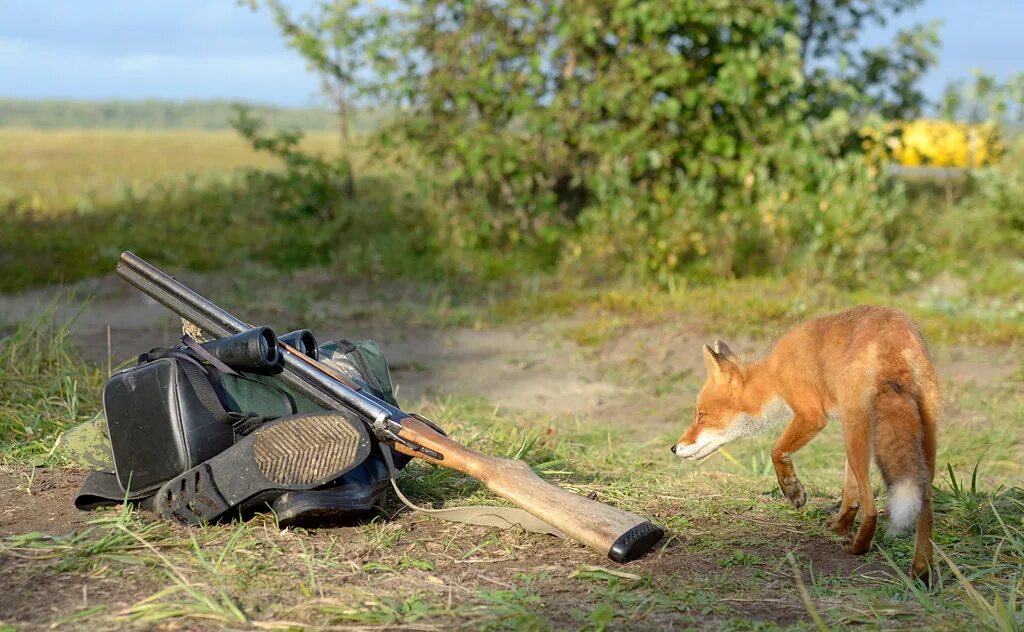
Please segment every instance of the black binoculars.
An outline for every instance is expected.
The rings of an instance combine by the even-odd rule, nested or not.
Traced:
[[[270,327],[259,326],[235,335],[203,343],[202,347],[209,353],[228,366],[238,371],[261,373],[273,372],[279,369],[281,358],[281,343],[285,344],[313,359],[318,359],[318,347],[314,335],[307,329],[297,330],[278,337]]]

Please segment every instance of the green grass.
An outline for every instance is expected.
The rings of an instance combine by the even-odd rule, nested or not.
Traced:
[[[1024,490],[1019,488],[1024,409],[1018,383],[974,386],[969,393],[954,393],[955,409],[941,427],[939,459],[942,469],[935,482],[937,580],[929,590],[905,577],[913,553],[910,536],[887,537],[884,519],[873,551],[861,559],[846,556],[826,525],[841,483],[843,458],[839,428],[831,426],[793,459],[811,497],[805,511],[792,510],[778,491],[766,456],[772,436],[739,443],[697,465],[669,458],[666,449],[680,429],[672,428],[649,440],[639,440],[629,428],[596,426],[577,419],[500,414],[484,401],[450,398],[428,402],[422,410],[460,440],[481,451],[507,456],[522,455],[546,480],[652,518],[669,529],[669,537],[644,559],[621,568],[576,545],[530,534],[448,525],[405,513],[342,529],[280,531],[269,514],[238,523],[191,529],[177,528],[129,508],[100,511],[86,526],[64,534],[26,533],[0,539],[0,556],[13,569],[35,569],[37,582],[76,586],[131,577],[127,605],[94,595],[88,605],[71,607],[46,623],[80,627],[153,626],[280,629],[325,626],[497,629],[649,629],[652,625],[722,629],[815,628],[815,616],[826,626],[1017,630],[1024,624]],[[77,361],[66,329],[44,317],[3,340],[3,452],[9,465],[62,461],[51,450],[56,432],[93,414],[102,371]],[[416,502],[458,504],[496,501],[477,484],[448,470],[413,463],[402,476],[401,486]],[[993,420],[979,427],[974,415]]]
[[[200,271],[237,267],[253,262],[278,269],[331,263],[348,275],[428,277],[442,267],[425,221],[423,204],[408,178],[377,162],[365,148],[354,149],[351,159],[360,173],[358,196],[338,200],[328,218],[319,213],[283,219],[280,199],[273,195],[274,182],[229,165],[280,166],[261,154],[257,159],[233,146],[224,159],[184,152],[163,171],[151,164],[136,175],[126,170],[130,183],[120,186],[103,175],[96,175],[96,188],[105,194],[97,198],[90,187],[60,175],[63,168],[75,173],[89,157],[86,144],[69,143],[82,151],[65,156],[58,148],[51,160],[42,160],[37,167],[68,190],[48,190],[48,185],[18,173],[22,165],[16,152],[8,165],[0,164],[0,182],[6,176],[26,187],[5,198],[0,191],[0,215],[5,225],[0,237],[0,292],[11,293],[46,284],[67,283],[112,272],[119,254],[126,249],[158,264]],[[120,147],[115,134],[107,149],[113,153],[108,166],[98,157],[96,167],[116,173],[119,162],[147,164],[148,155],[131,156],[132,143]],[[174,154],[175,143],[142,135],[145,146]],[[198,135],[199,145],[223,143]],[[180,142],[197,140],[186,135]],[[178,173],[185,169],[196,169],[188,174]]]
[[[86,421],[101,408],[101,386],[107,374],[98,367],[83,363],[75,351],[67,324],[55,321],[53,306],[33,320],[19,325],[13,332],[0,338],[0,432],[0,458],[33,461],[46,457],[51,451],[57,434],[65,428]]]
[[[600,346],[618,333],[639,324],[669,321],[674,318],[708,324],[717,333],[755,337],[775,337],[798,322],[825,312],[842,310],[858,304],[882,304],[906,310],[920,325],[928,340],[939,345],[964,344],[1006,345],[1024,341],[1024,300],[1016,300],[1024,284],[1024,267],[1004,271],[1017,284],[1001,286],[1005,293],[986,297],[950,297],[940,285],[928,286],[904,292],[893,292],[881,289],[851,290],[799,278],[751,277],[666,291],[657,288],[625,284],[600,287],[577,287],[554,280],[539,286],[522,285],[523,291],[512,292],[490,304],[489,315],[492,322],[514,322],[549,316],[587,315],[580,323],[566,332],[568,337],[581,346]]]

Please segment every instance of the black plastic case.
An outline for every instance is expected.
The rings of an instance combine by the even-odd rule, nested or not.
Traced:
[[[165,357],[123,370],[111,376],[105,385],[103,400],[117,479],[123,489],[139,492],[158,487],[168,480],[220,453],[233,444],[233,431],[230,425],[219,421],[201,402],[180,365],[181,360],[171,357]]]

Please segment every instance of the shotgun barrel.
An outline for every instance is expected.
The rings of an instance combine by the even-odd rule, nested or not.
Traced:
[[[166,273],[127,250],[121,255],[116,272],[121,278],[183,318],[192,322],[201,329],[219,338],[235,335],[253,329],[251,325],[237,318]],[[287,384],[327,408],[336,409],[340,406],[374,420],[381,415],[403,417],[407,415],[388,403],[339,382],[308,361],[308,356],[287,345],[281,345],[283,370],[279,377]]]
[[[333,370],[289,345],[281,343],[282,368],[279,379],[326,408],[351,414],[367,425],[377,438],[402,453],[462,472],[482,482],[488,489],[591,548],[621,563],[640,557],[662,538],[663,530],[644,518],[562,489],[539,478],[525,462],[514,459],[506,459],[480,453],[465,447],[438,432],[412,415],[366,392]],[[131,252],[124,251],[117,265],[117,274],[124,280],[177,314],[213,336],[224,337],[249,331],[252,327]]]

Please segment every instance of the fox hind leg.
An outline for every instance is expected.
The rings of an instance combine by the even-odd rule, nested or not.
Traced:
[[[887,485],[887,500],[890,530],[895,532],[916,523],[916,540],[912,574],[926,579],[931,560],[931,542],[932,516],[930,487],[934,471],[934,457],[935,445],[932,425],[928,423],[927,414],[920,404],[920,398],[897,389],[892,389],[879,394],[876,404],[879,419],[875,435],[875,455]]]
[[[845,475],[839,512],[829,527],[839,535],[845,536],[850,534],[860,507],[859,492],[859,486],[847,459],[845,470]]]
[[[843,413],[844,427],[844,436],[847,455],[847,465],[856,482],[862,516],[859,528],[855,534],[844,547],[846,552],[857,555],[863,554],[870,550],[877,524],[877,511],[869,478],[870,460],[870,441],[871,437],[870,416],[864,410],[850,410]]]
[[[931,540],[933,525],[933,513],[931,505],[931,483],[934,479],[936,451],[935,438],[935,415],[936,411],[934,407],[921,406],[924,454],[927,471],[928,482],[923,491],[923,501],[921,510],[917,517],[915,550],[912,565],[912,574],[928,583],[930,579],[930,571],[933,553]]]
[[[923,448],[927,479],[924,491],[922,509],[917,518],[915,547],[912,568],[913,575],[929,583],[933,552],[931,540],[933,525],[933,513],[931,503],[931,485],[935,475],[936,443],[935,432],[941,409],[938,381],[934,374],[934,370],[930,369],[923,384],[922,395],[919,400],[919,409],[922,425]]]
[[[916,529],[916,537],[913,562],[912,563],[912,574],[915,578],[922,579],[926,584],[930,582],[930,571],[933,553],[931,539],[933,524],[933,514],[931,504],[931,492],[927,491],[923,502],[921,511],[918,515]]]

